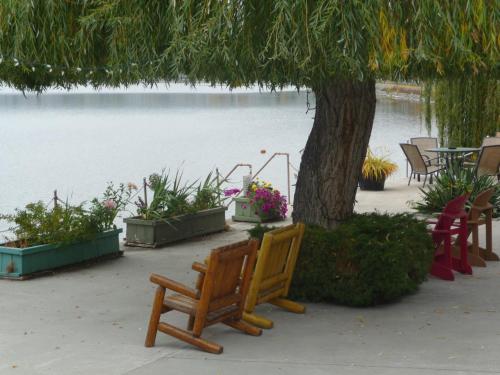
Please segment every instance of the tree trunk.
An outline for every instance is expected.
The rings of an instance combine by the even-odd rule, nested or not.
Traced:
[[[316,109],[313,127],[304,150],[297,181],[294,201],[293,216],[294,222],[300,221],[321,226],[325,228],[333,228],[340,222],[352,215],[354,206],[358,180],[366,153],[372,128],[376,103],[375,82],[371,80],[361,82],[345,80],[339,80],[315,90],[316,102]]]

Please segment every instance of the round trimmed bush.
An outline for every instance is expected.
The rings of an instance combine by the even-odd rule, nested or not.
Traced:
[[[294,275],[290,293],[291,298],[313,302],[331,302],[353,306],[369,306],[393,301],[418,289],[418,285],[424,281],[431,265],[434,251],[433,245],[424,222],[419,221],[409,214],[392,215],[375,213],[368,214],[356,214],[333,230],[328,230],[318,227],[307,226]]]

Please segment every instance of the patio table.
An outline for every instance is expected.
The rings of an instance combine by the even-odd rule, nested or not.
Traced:
[[[461,156],[464,154],[478,152],[481,150],[480,148],[466,147],[446,148],[448,147],[440,147],[438,148],[434,148],[426,149],[425,151],[438,153],[443,156],[446,162],[446,167],[448,168],[458,160],[462,160]]]

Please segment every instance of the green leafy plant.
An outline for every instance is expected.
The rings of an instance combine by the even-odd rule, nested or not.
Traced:
[[[199,184],[196,188],[194,194],[194,199],[192,203],[193,208],[197,211],[202,210],[213,208],[217,207],[221,205],[221,198],[223,191],[220,186],[220,185],[215,177],[211,171],[207,176],[204,181]]]
[[[397,170],[397,165],[389,160],[384,156],[375,156],[372,151],[368,148],[367,153],[362,169],[362,177],[366,179],[377,181],[381,181],[385,179],[392,174]]]
[[[94,233],[89,218],[86,214],[82,206],[72,206],[67,203],[63,205],[59,204],[50,209],[42,202],[28,203],[24,209],[17,209],[13,215],[1,215],[0,219],[14,223],[16,226],[11,228],[16,237],[13,243],[22,243],[22,246],[27,246],[52,243],[65,243],[80,239],[86,238]]]
[[[279,228],[275,226],[260,225],[262,224],[258,223],[252,228],[246,231],[249,233],[249,237],[252,238],[256,239],[260,242],[262,242],[265,233],[273,230]]]
[[[72,205],[67,202],[58,202],[50,207],[41,202],[27,204],[24,209],[17,209],[13,215],[0,215],[0,220],[5,220],[15,225],[10,228],[16,238],[9,241],[12,245],[18,247],[23,247],[35,245],[59,243],[67,243],[92,238],[98,233],[117,228],[113,222],[119,211],[125,208],[132,191],[121,184],[116,189],[111,182],[101,198],[94,198],[90,203],[90,208],[85,208],[86,204]]]
[[[333,230],[329,230],[314,226],[307,226],[290,291],[291,298],[313,302],[330,302],[354,306],[369,306],[394,301],[407,294],[415,292],[425,279],[430,267],[434,251],[433,245],[424,222],[419,221],[409,214],[392,215],[375,213],[368,214],[356,214]]]
[[[96,232],[101,232],[112,229],[116,229],[116,225],[114,225],[114,221],[119,212],[125,209],[129,203],[132,193],[132,191],[138,189],[132,184],[128,184],[128,187],[121,183],[116,189],[113,183],[109,183],[101,199],[97,198],[92,199],[88,211],[88,215],[90,224]]]
[[[221,193],[219,184],[210,172],[204,181],[196,185],[197,181],[190,183],[182,181],[182,172],[177,170],[173,178],[169,171],[163,170],[160,174],[150,174],[148,187],[153,192],[153,196],[148,205],[140,196],[136,202],[138,215],[144,219],[148,220],[155,219],[169,219],[174,217],[220,206],[221,202],[219,197]]]
[[[467,204],[469,207],[471,203],[476,198],[478,194],[490,188],[495,188],[495,192],[491,200],[494,207],[494,215],[499,217],[500,211],[500,187],[494,177],[484,175],[477,178],[473,169],[454,166],[444,171],[435,179],[435,183],[426,187],[420,189],[421,195],[420,201],[414,202],[410,202],[411,207],[422,213],[429,214],[441,212],[446,204],[455,197],[467,193],[471,193]]]

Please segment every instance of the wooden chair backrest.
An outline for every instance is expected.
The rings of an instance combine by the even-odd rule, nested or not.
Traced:
[[[418,173],[423,173],[423,174],[427,173],[427,167],[420,151],[417,145],[401,143],[400,145],[407,158],[408,161],[412,167],[412,171]]]
[[[469,220],[476,221],[481,215],[484,211],[492,208],[493,207],[489,202],[494,193],[495,188],[490,188],[480,193],[472,203],[468,216]]]
[[[250,281],[255,264],[258,244],[256,240],[240,242],[212,250],[208,260],[207,271],[203,278],[203,282],[198,307],[199,312],[202,313],[226,308],[230,306],[238,306],[238,311],[242,312]]]
[[[499,171],[500,161],[500,144],[495,145],[491,145],[482,147],[477,164],[476,173],[478,177],[484,175],[488,175],[497,176]]]
[[[288,293],[305,229],[305,225],[301,223],[290,225],[265,233],[258,256],[257,264],[247,300],[247,310],[259,303],[279,297],[285,297]]]

